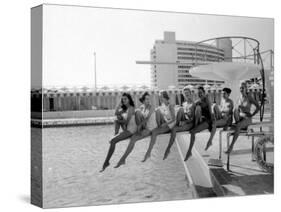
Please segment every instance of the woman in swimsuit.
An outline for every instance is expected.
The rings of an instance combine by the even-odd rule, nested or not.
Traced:
[[[131,138],[127,148],[124,154],[121,158],[117,165],[114,167],[117,168],[126,163],[126,159],[128,156],[132,151],[137,141],[149,136],[150,136],[153,129],[157,128],[157,126],[155,114],[155,109],[151,104],[150,96],[148,92],[145,92],[140,99],[139,99],[142,104],[138,110],[137,110],[135,115],[136,117],[137,131]]]
[[[122,130],[125,130],[126,128],[126,124],[125,126],[126,121],[125,121],[127,118],[127,112],[126,110],[127,108],[124,104],[122,100],[122,98],[120,102],[116,108],[115,112],[116,120],[114,121],[115,131],[114,135],[117,135],[119,132],[121,126]]]
[[[151,138],[149,146],[144,158],[141,162],[145,162],[151,155],[151,152],[156,141],[157,135],[170,132],[171,129],[175,126],[176,122],[175,111],[175,107],[169,101],[169,96],[167,92],[168,91],[161,91],[160,93],[160,97],[161,105],[156,111],[156,119],[158,127],[151,132]]]
[[[208,97],[205,93],[205,91],[203,87],[199,87],[198,90],[199,101],[196,102],[195,115],[195,120],[194,127],[190,132],[190,143],[188,151],[187,150],[186,156],[184,160],[187,161],[190,156],[191,158],[192,154],[192,149],[195,141],[195,137],[196,133],[200,132],[206,129],[210,129],[209,130],[212,134],[214,130],[216,130],[215,124],[215,119],[213,114],[212,113],[212,106],[210,101]]]
[[[121,101],[126,111],[126,116],[123,117],[125,117],[124,120],[120,121],[123,124],[125,124],[126,128],[120,133],[114,136],[110,141],[110,146],[104,163],[102,168],[101,172],[105,170],[110,164],[109,162],[115,150],[115,147],[117,143],[123,140],[125,140],[131,137],[137,130],[137,128],[135,120],[135,108],[134,103],[130,94],[128,93],[123,93]]]
[[[183,90],[183,92],[185,100],[182,105],[182,107],[178,110],[176,118],[176,123],[175,127],[172,128],[169,143],[166,149],[163,159],[164,160],[167,158],[170,152],[170,150],[174,142],[176,137],[176,133],[179,132],[188,131],[192,129],[194,125],[194,118],[195,108],[195,104],[192,97],[191,92],[191,91],[188,87],[184,87]]]
[[[235,130],[233,137],[233,139],[228,149],[225,153],[229,155],[232,150],[234,145],[239,136],[241,130],[247,128],[252,122],[252,117],[256,115],[259,111],[260,107],[257,101],[249,94],[247,90],[247,86],[245,82],[242,82],[240,88],[241,95],[238,101],[238,106],[234,111],[234,118],[236,123]],[[253,105],[255,106],[255,110],[252,114],[251,112],[251,106]]]
[[[212,107],[215,118],[215,124],[208,141],[206,147],[205,146],[205,150],[206,152],[211,145],[212,145],[212,141],[214,136],[216,132],[216,128],[221,127],[226,128],[232,125],[233,115],[233,101],[229,98],[231,91],[231,89],[229,88],[223,88],[222,93],[222,99],[220,105],[214,104],[213,107]]]

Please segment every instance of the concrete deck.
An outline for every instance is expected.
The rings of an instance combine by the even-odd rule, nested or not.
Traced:
[[[274,190],[274,183],[273,174],[267,173],[261,170],[256,162],[257,161],[252,161],[251,144],[251,139],[246,137],[240,137],[237,141],[233,151],[231,154],[230,171],[227,171],[226,164],[227,157],[224,153],[222,156],[223,167],[209,165],[210,170],[213,174],[219,183],[223,188],[226,196],[257,195],[258,194],[273,194]],[[218,132],[213,140],[213,144],[207,152],[204,149],[209,136],[209,132],[204,132],[197,135],[196,140],[195,147],[204,159],[207,165],[210,159],[219,159],[219,143]],[[273,150],[273,146],[267,146],[267,161],[273,162],[274,157]],[[223,150],[226,150],[226,139],[223,139]]]

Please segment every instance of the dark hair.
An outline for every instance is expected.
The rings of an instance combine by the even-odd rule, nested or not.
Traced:
[[[231,89],[226,87],[224,88],[223,89],[224,93],[225,92],[229,95],[231,93]]]
[[[204,87],[200,86],[199,85],[198,90],[202,90],[205,94],[205,90]]]
[[[147,92],[146,92],[142,94],[141,98],[139,98],[139,101],[142,103],[144,103],[144,101],[146,97],[146,96],[150,96],[151,95]]]
[[[123,92],[122,97],[126,96],[127,97],[129,101],[129,105],[133,107],[135,106],[134,102],[130,94],[128,93],[124,93]],[[122,106],[121,107],[124,111],[128,109],[127,108],[124,104],[122,98],[121,101]]]
[[[169,96],[167,91],[163,90],[161,92],[160,90],[160,95],[163,95],[163,98],[167,99],[168,100],[169,100]]]

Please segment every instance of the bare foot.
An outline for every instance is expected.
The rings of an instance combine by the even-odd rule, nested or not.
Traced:
[[[208,150],[211,145],[212,147],[212,142],[210,141],[209,140],[205,148],[205,152],[206,151]]]
[[[168,156],[170,154],[170,150],[166,150],[164,155],[163,160],[165,160]]]
[[[114,168],[118,168],[123,165],[125,165],[125,160],[120,160],[116,166],[114,166]]]
[[[102,172],[111,164],[109,162],[105,163],[104,162],[103,168],[98,172]]]
[[[192,155],[191,151],[190,153],[189,151],[186,155],[186,156],[184,160],[185,161],[187,161]]]
[[[145,162],[149,157],[150,159],[150,154],[146,154],[144,158],[141,162]]]

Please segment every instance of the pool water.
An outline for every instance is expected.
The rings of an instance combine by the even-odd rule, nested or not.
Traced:
[[[128,139],[117,144],[115,152],[110,162],[111,166],[106,169],[103,173],[99,173],[107,153],[110,138],[113,136],[113,125],[105,125],[103,126],[92,126],[47,128],[43,129],[43,200],[45,208],[75,206],[126,203],[150,201],[158,201],[188,199],[192,198],[192,193],[187,182],[184,169],[175,144],[173,147],[171,153],[167,160],[162,160],[165,149],[168,143],[168,137],[164,139],[158,139],[152,153],[152,157],[147,162],[143,163],[141,161],[148,147],[149,139],[145,139],[138,142],[130,156],[128,157],[126,165],[117,169],[113,168],[116,164],[128,145]],[[33,131],[40,130],[34,128]]]

